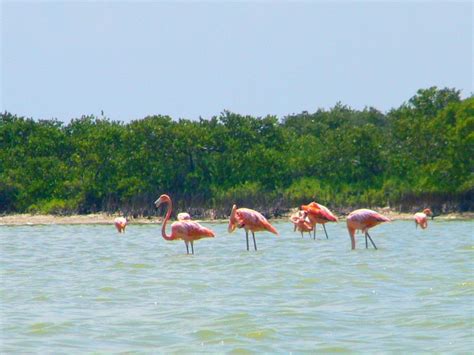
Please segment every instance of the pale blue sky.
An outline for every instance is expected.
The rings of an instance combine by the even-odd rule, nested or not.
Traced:
[[[100,115],[102,109],[110,119],[127,121],[153,114],[166,114],[175,118],[209,118],[225,110],[257,116],[272,114],[282,117],[288,114],[331,107],[338,101],[359,109],[365,106],[373,106],[383,111],[396,107],[414,95],[417,89],[433,86],[458,88],[466,98],[473,90],[473,2],[308,2],[152,2],[16,2],[3,0],[1,12],[1,110],[37,119],[57,118],[64,121],[86,114]]]

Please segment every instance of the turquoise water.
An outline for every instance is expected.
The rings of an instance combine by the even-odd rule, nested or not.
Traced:
[[[119,235],[112,225],[60,225],[12,227],[0,226],[1,276],[1,349],[3,353],[153,352],[170,353],[247,353],[360,352],[450,352],[465,353],[474,350],[473,322],[474,302],[474,221],[435,221],[425,231],[415,229],[413,221],[398,221],[373,228],[371,234],[379,250],[365,249],[364,239],[359,234],[357,250],[352,251],[344,222],[327,225],[329,241],[319,229],[316,241],[293,232],[289,222],[275,222],[281,237],[265,233],[257,233],[258,252],[246,252],[244,231],[239,230],[229,236],[225,224],[203,223],[216,232],[218,237],[195,242],[195,256],[185,255],[184,242],[168,242],[162,239],[159,225],[129,225],[126,235]]]

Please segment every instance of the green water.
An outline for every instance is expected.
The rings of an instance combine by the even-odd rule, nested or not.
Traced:
[[[468,353],[474,350],[473,320],[474,304],[474,221],[439,221],[433,220],[426,231],[416,230],[413,222],[399,221],[378,226],[370,232],[379,250],[365,249],[365,241],[359,236],[357,250],[352,251],[344,222],[328,225],[329,241],[320,229],[316,240],[300,237],[287,222],[274,223],[281,237],[265,233],[257,234],[258,252],[246,252],[244,234],[241,230],[229,235],[224,224],[205,224],[216,232],[217,238],[195,242],[195,256],[186,256],[184,242],[167,242],[160,237],[160,225],[129,225],[126,235],[118,235],[112,225],[0,227],[1,277],[1,337],[0,350],[4,353],[77,353],[83,352],[194,353],[280,353],[334,352],[395,353],[433,352]]]

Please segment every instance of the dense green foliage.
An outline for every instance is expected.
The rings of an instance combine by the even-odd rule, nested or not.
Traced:
[[[384,114],[373,108],[354,110],[339,103],[331,109],[290,115],[280,120],[273,116],[258,118],[227,112],[207,120],[174,120],[165,116],[151,116],[125,124],[104,118],[84,116],[66,125],[55,120],[35,120],[16,116],[6,112],[0,115],[0,212],[79,213],[120,210],[127,214],[148,215],[154,213],[153,202],[160,193],[169,193],[180,206],[199,214],[198,208],[215,209],[218,217],[226,215],[232,203],[262,208],[268,213],[277,214],[285,209],[314,199],[333,208],[371,207],[388,205],[402,209],[418,208],[428,204],[435,208],[463,210],[473,209],[472,199],[474,188],[473,160],[474,154],[474,97],[461,100],[459,90],[432,88],[418,91],[408,102]]]

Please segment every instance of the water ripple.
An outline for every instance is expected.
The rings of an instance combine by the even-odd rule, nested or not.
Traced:
[[[318,231],[317,241],[293,232],[290,223],[276,223],[280,237],[262,233],[257,234],[258,251],[246,252],[244,231],[227,234],[225,224],[211,224],[218,237],[199,241],[195,245],[195,255],[185,255],[184,242],[165,242],[159,235],[159,225],[129,226],[125,235],[118,235],[113,226],[95,225],[71,226],[0,226],[1,274],[2,281],[0,291],[1,341],[0,350],[5,353],[98,352],[221,353],[243,354],[252,353],[321,353],[354,352],[358,353],[471,352],[474,344],[472,302],[474,294],[473,222],[444,222],[435,220],[426,231],[416,230],[410,222],[399,221],[377,227],[371,234],[380,250],[365,249],[363,238],[358,235],[358,249],[351,252],[349,239],[343,223],[328,225],[329,241]]]

